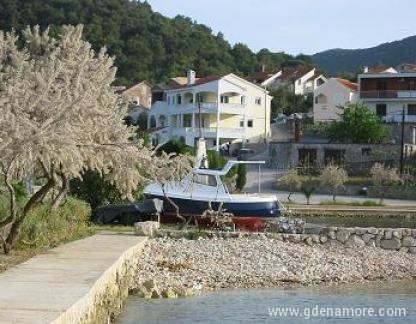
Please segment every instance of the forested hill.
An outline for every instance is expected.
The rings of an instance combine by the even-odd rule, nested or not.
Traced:
[[[402,63],[416,63],[416,36],[412,36],[399,41],[385,43],[375,47],[364,49],[349,50],[345,49],[334,49],[314,54],[312,57],[313,62],[320,68],[334,75],[344,72],[352,72],[360,70],[362,66],[372,66],[380,64],[388,66],[396,66]]]
[[[52,31],[64,24],[85,24],[85,38],[92,43],[95,48],[106,46],[110,54],[115,55],[118,68],[118,84],[127,84],[137,80],[146,79],[152,82],[158,82],[172,76],[183,75],[190,68],[196,70],[199,76],[232,72],[243,75],[258,71],[264,64],[267,70],[274,70],[283,66],[289,66],[310,64],[309,57],[301,55],[293,57],[284,53],[272,53],[265,49],[255,54],[244,44],[229,45],[221,33],[214,35],[209,27],[195,22],[189,18],[182,16],[169,19],[153,11],[150,5],[145,2],[122,0],[0,0],[0,29],[7,30],[14,28],[19,31],[29,25],[39,24],[44,29],[47,25],[57,26]]]

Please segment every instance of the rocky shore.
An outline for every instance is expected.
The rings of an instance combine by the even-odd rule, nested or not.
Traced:
[[[149,240],[143,252],[142,259],[138,266],[134,288],[134,292],[146,298],[171,298],[195,294],[199,291],[223,288],[245,288],[272,287],[286,285],[311,285],[324,283],[357,282],[372,280],[386,280],[412,278],[416,277],[416,255],[406,251],[386,250],[372,246],[360,246],[348,247],[334,240],[325,244],[311,245],[260,235],[256,237],[223,238],[219,237],[190,240],[183,238],[158,238]]]

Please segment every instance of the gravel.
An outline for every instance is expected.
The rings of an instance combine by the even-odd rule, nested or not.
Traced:
[[[389,251],[369,246],[349,248],[328,240],[327,244],[310,246],[302,243],[294,243],[260,236],[256,238],[245,237],[228,239],[220,238],[205,238],[196,240],[161,238],[149,240],[142,254],[142,261],[138,266],[134,290],[144,297],[153,298],[169,296],[191,295],[197,291],[224,288],[244,288],[273,287],[290,284],[297,285],[312,285],[321,283],[358,282],[372,280],[402,279],[416,277],[416,255],[395,251]]]

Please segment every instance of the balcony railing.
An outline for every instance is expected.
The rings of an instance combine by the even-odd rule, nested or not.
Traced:
[[[238,114],[242,114],[244,111],[244,105],[240,104],[230,103],[203,102],[202,102],[200,104],[196,103],[179,104],[172,106],[174,110],[180,112],[189,113],[198,112],[200,107],[202,113],[216,113],[218,108],[220,113]]]
[[[194,136],[198,136],[200,132],[203,137],[216,137],[217,133],[217,128],[201,128],[201,130],[197,127],[187,127],[183,128],[173,128],[172,131],[175,135],[182,136],[189,135]],[[244,128],[230,128],[218,127],[218,136],[224,138],[242,138],[244,135]]]
[[[399,99],[416,98],[416,90],[384,90],[382,91],[360,91],[360,98],[363,99]]]

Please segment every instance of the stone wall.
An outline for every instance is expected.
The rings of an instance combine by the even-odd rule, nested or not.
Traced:
[[[348,248],[371,247],[375,247],[387,250],[394,250],[402,252],[416,253],[416,229],[404,228],[390,229],[392,228],[352,228],[330,227],[321,229],[320,234],[293,234],[271,233],[228,232],[206,231],[208,232],[192,232],[168,230],[164,230],[160,231],[159,235],[175,238],[184,237],[194,239],[201,235],[212,237],[232,238],[239,237],[250,237],[254,238],[262,236],[295,243],[311,245],[330,244],[334,244],[343,245]]]
[[[361,172],[366,172],[373,165],[375,161],[388,161],[386,162],[398,161],[400,157],[400,145],[396,144],[358,144],[312,143],[270,143],[269,154],[270,159],[269,164],[282,168],[286,168],[292,166],[298,166],[301,161],[299,161],[299,150],[314,150],[316,157],[315,161],[309,161],[319,167],[325,166],[325,151],[332,150],[340,150],[345,151],[344,158],[344,162],[350,165],[350,171]],[[274,151],[273,158],[270,152]]]
[[[123,253],[110,268],[106,270],[103,274],[95,283],[87,294],[70,308],[61,314],[52,324],[83,323],[108,323],[113,322],[115,318],[120,312],[124,301],[127,297],[130,289],[133,285],[137,268],[146,239],[142,239],[139,243]]]

